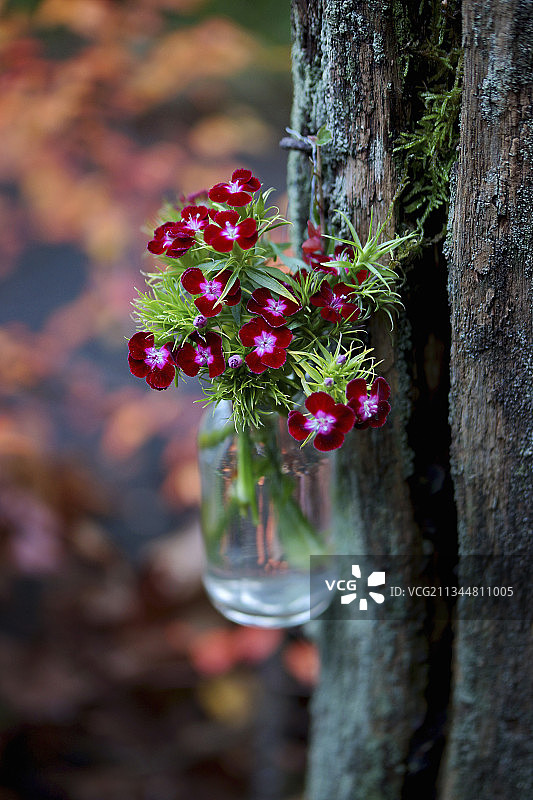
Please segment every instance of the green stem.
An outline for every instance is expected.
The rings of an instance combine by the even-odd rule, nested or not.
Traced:
[[[235,495],[241,508],[241,513],[250,512],[254,524],[257,525],[259,521],[259,517],[257,505],[255,481],[254,479],[252,457],[252,443],[249,428],[245,427],[243,431],[237,431],[237,474],[235,488]]]

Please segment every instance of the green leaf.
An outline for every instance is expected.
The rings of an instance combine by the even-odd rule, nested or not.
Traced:
[[[319,130],[316,135],[316,139],[315,142],[317,146],[323,146],[327,144],[332,141],[332,135],[325,123]]]
[[[247,270],[247,276],[254,286],[266,288],[291,300],[294,300],[294,295],[277,280],[262,270]]]

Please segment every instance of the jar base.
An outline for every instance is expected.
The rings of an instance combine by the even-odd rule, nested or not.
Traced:
[[[240,624],[265,628],[283,628],[301,625],[320,615],[329,605],[332,599],[332,594],[327,588],[325,580],[328,576],[327,572],[309,577],[308,573],[244,577],[226,576],[209,571],[204,578],[204,583],[207,593],[213,604],[225,617]]]

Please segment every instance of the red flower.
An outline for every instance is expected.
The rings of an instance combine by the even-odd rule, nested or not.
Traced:
[[[235,242],[244,250],[250,249],[256,243],[258,238],[256,221],[251,218],[247,218],[239,222],[239,214],[235,211],[223,211],[215,213],[214,218],[215,224],[211,224],[206,227],[204,231],[204,239],[206,243],[210,245],[219,252],[226,253],[231,251]]]
[[[390,396],[390,387],[384,379],[380,377],[373,382],[369,395],[367,392],[367,385],[365,379],[355,379],[349,382],[346,389],[347,404],[355,413],[355,428],[364,429],[370,427],[377,428],[383,425],[391,409],[391,405],[387,402]]]
[[[172,349],[174,344],[170,343],[165,344],[160,348],[154,347],[154,335],[148,332],[138,332],[129,341],[129,354],[128,359],[130,370],[136,377],[146,378],[146,381],[151,388],[159,390],[166,389],[171,384],[175,377],[175,363]]]
[[[307,397],[305,404],[310,416],[306,416],[299,411],[293,409],[288,416],[288,426],[289,432],[297,441],[304,441],[311,434],[315,433],[314,442],[315,448],[321,451],[328,451],[338,448],[343,444],[345,435],[353,426],[355,417],[353,410],[344,404],[336,404],[331,396],[325,392],[316,392]]]
[[[279,327],[286,324],[285,316],[291,316],[302,308],[297,302],[289,300],[281,296],[277,299],[273,299],[270,291],[264,288],[259,288],[253,292],[247,305],[247,310],[252,313],[261,315],[266,322],[273,327]]]
[[[208,366],[209,377],[213,378],[223,373],[225,369],[225,362],[222,349],[222,341],[221,336],[213,332],[206,332],[204,336],[196,332],[189,336],[189,341],[183,344],[175,354],[175,361],[187,376],[193,377],[197,375],[201,367]]]
[[[321,307],[321,316],[326,320],[332,322],[340,322],[343,318],[354,320],[359,316],[360,310],[357,304],[353,302],[353,289],[343,283],[339,283],[331,288],[326,280],[322,282],[319,292],[311,296],[310,301],[314,306]]]
[[[239,336],[243,345],[254,348],[252,352],[246,355],[245,360],[251,371],[257,374],[264,372],[267,367],[280,368],[286,361],[286,349],[292,340],[293,334],[285,327],[274,328],[260,318],[253,318],[240,329]]]
[[[309,220],[307,225],[309,238],[302,242],[303,260],[314,269],[321,269],[324,271],[335,272],[334,269],[321,267],[320,262],[327,259],[321,234],[321,230],[319,226],[315,226]]]
[[[182,229],[188,233],[188,235],[193,236],[198,232],[204,229],[209,224],[208,209],[206,206],[194,206],[190,205],[182,209],[181,214],[182,219],[180,225]]]
[[[251,171],[247,169],[239,169],[234,171],[230,181],[226,183],[219,183],[210,189],[209,194],[209,198],[213,201],[226,204],[235,207],[245,206],[250,202],[252,193],[259,189],[261,185],[257,178],[253,176]]]
[[[216,316],[222,309],[223,303],[231,306],[239,303],[241,296],[240,281],[237,279],[221,303],[218,300],[232,275],[231,270],[224,270],[211,278],[205,277],[200,268],[189,268],[183,274],[181,280],[183,286],[191,295],[203,295],[194,301],[196,308],[206,317]]]
[[[182,222],[167,222],[154,230],[154,238],[147,244],[147,249],[154,254],[159,255],[165,253],[169,256],[179,258],[190,249],[194,242],[189,231],[184,227]]]

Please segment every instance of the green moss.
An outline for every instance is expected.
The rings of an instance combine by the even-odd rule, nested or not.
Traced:
[[[459,138],[459,117],[462,89],[462,49],[460,45],[460,16],[458,3],[448,3],[447,14],[443,12],[442,4],[434,0],[430,3],[421,1],[420,8],[422,22],[420,37],[416,42],[410,39],[404,4],[395,3],[392,8],[401,52],[403,39],[408,45],[402,54],[404,87],[415,86],[417,91],[410,98],[412,110],[409,129],[400,133],[395,142],[394,152],[403,187],[399,197],[399,208],[402,221],[409,227],[414,227],[432,242],[445,236],[445,228],[440,224],[435,230],[435,219],[442,220],[442,210],[447,214],[450,198],[450,180]]]

